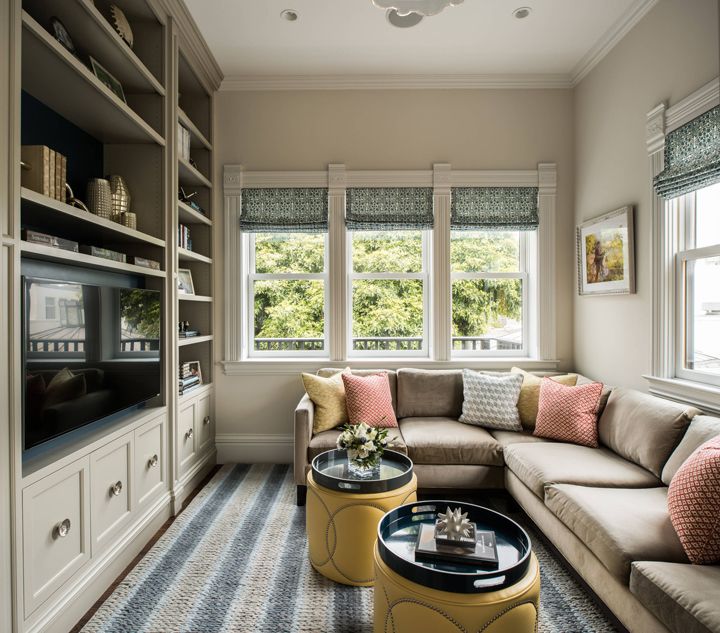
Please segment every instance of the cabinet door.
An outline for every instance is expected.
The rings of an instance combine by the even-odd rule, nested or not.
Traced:
[[[142,506],[156,497],[161,491],[165,490],[166,462],[165,448],[166,426],[167,417],[163,415],[152,420],[135,431],[135,489],[137,493],[138,506]]]
[[[178,410],[177,435],[180,469],[180,473],[185,472],[194,462],[196,454],[196,437],[194,429],[195,423],[195,414],[196,402],[192,401]]]
[[[89,481],[90,469],[89,458],[85,457],[66,466],[29,486],[23,490],[23,544],[24,600],[26,618],[91,559],[90,539],[90,498]]]
[[[196,434],[198,438],[198,453],[204,452],[211,445],[214,438],[214,426],[212,412],[212,402],[211,393],[208,393],[198,398],[196,406]]]
[[[95,554],[111,542],[113,538],[129,519],[132,511],[132,498],[133,434],[130,433],[91,453],[91,500],[93,553]]]

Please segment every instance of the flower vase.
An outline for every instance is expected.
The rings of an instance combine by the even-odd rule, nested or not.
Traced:
[[[354,478],[365,479],[372,478],[375,474],[379,472],[380,460],[370,464],[364,463],[359,457],[359,451],[354,449],[347,449],[348,461],[348,469],[350,476]]]

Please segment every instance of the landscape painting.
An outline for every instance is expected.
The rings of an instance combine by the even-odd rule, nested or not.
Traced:
[[[578,288],[580,295],[599,294],[625,294],[634,293],[633,209],[629,205],[610,213],[587,221],[577,227]]]

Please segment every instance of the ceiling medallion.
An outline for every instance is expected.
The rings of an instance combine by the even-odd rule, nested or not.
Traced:
[[[400,16],[407,16],[410,14],[415,14],[426,17],[437,15],[447,7],[460,5],[464,0],[372,0],[373,4],[379,8],[393,11]]]

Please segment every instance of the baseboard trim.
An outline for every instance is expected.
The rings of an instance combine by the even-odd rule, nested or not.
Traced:
[[[234,434],[216,434],[216,444],[219,463],[292,463],[294,456],[294,436],[277,434],[249,434],[238,433]]]
[[[52,606],[39,615],[35,612],[25,624],[24,629],[25,633],[50,633],[67,631],[79,620],[103,593],[111,581],[131,562],[147,541],[171,515],[170,511],[171,497],[170,492],[166,490],[145,513],[142,518],[111,547],[101,554],[97,560],[91,560],[88,568],[81,571],[74,581],[69,591],[65,592]],[[99,582],[99,578],[107,573],[110,577],[108,582]],[[147,538],[141,538],[146,531]]]

